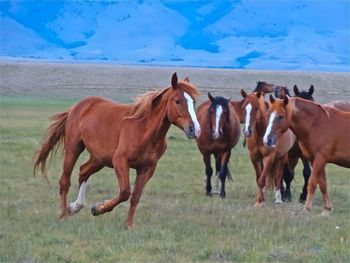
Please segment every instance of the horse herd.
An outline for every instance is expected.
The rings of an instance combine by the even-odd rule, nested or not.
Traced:
[[[350,103],[338,101],[323,105],[313,102],[314,86],[307,91],[301,92],[294,86],[295,97],[291,97],[287,88],[259,81],[255,90],[249,93],[241,89],[242,100],[236,101],[222,97],[214,97],[208,92],[208,99],[195,110],[195,102],[199,94],[198,89],[186,78],[180,82],[175,72],[171,79],[171,86],[160,91],[151,91],[138,98],[133,104],[119,104],[100,97],[88,97],[66,111],[53,116],[53,122],[47,131],[37,152],[34,168],[35,173],[40,167],[42,175],[46,176],[46,159],[56,152],[59,145],[63,143],[64,158],[63,171],[60,180],[61,218],[77,213],[84,207],[86,184],[89,177],[106,166],[115,170],[120,190],[118,195],[111,199],[95,204],[91,209],[92,214],[96,216],[110,211],[120,203],[130,199],[130,206],[126,222],[127,228],[132,228],[135,211],[146,182],[152,177],[158,161],[166,149],[166,135],[172,123],[182,130],[189,139],[196,139],[198,147],[203,156],[206,176],[206,195],[212,195],[211,179],[213,172],[210,162],[211,154],[215,157],[216,173],[221,182],[219,195],[225,197],[225,180],[230,177],[228,164],[232,149],[238,143],[240,135],[240,124],[244,124],[243,132],[251,161],[255,170],[258,189],[256,196],[256,207],[264,206],[264,187],[275,186],[275,203],[282,203],[284,199],[291,200],[290,184],[294,176],[294,169],[300,157],[304,166],[303,172],[305,183],[299,200],[305,203],[304,210],[310,210],[315,189],[318,184],[323,195],[324,209],[323,214],[328,214],[332,209],[327,190],[325,167],[330,162],[350,169]],[[66,204],[72,170],[79,156],[86,149],[90,155],[89,160],[80,167],[79,180],[79,192],[76,201]],[[131,192],[129,173],[130,167],[137,171],[133,192]],[[267,93],[274,93],[275,97],[270,94],[269,100],[264,99]],[[282,178],[286,184],[284,189]]]

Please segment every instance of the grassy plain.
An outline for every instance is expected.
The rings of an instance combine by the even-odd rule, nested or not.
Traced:
[[[92,216],[89,209],[92,204],[115,195],[119,191],[113,170],[106,168],[90,178],[87,193],[87,206],[81,212],[65,221],[59,221],[59,203],[58,182],[62,169],[62,159],[59,153],[50,164],[48,169],[51,186],[40,176],[33,177],[33,155],[40,142],[43,133],[49,124],[49,117],[56,112],[63,111],[76,101],[68,96],[55,97],[43,96],[36,99],[19,94],[8,96],[3,93],[1,99],[0,118],[0,262],[350,262],[350,193],[349,170],[332,165],[327,166],[329,190],[334,209],[333,215],[326,217],[319,216],[322,210],[322,198],[318,189],[316,194],[313,211],[306,215],[301,213],[302,207],[297,201],[303,182],[299,165],[292,191],[295,200],[279,206],[274,206],[272,193],[267,194],[267,207],[258,211],[254,206],[256,187],[253,169],[248,158],[247,149],[242,147],[242,140],[233,151],[230,163],[235,182],[227,184],[227,197],[222,201],[218,196],[206,197],[204,193],[204,169],[201,158],[194,141],[187,140],[181,131],[173,127],[169,132],[168,149],[160,161],[153,177],[147,184],[135,217],[135,228],[131,231],[126,231],[124,224],[130,203],[121,204],[110,213],[97,217]],[[87,157],[85,153],[79,160],[73,173],[69,201],[75,200],[78,191],[77,182],[78,169]],[[132,182],[136,176],[132,171]]]

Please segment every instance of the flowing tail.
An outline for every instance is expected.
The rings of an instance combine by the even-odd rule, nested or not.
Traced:
[[[57,151],[65,136],[65,128],[68,115],[69,111],[56,114],[50,118],[54,121],[47,130],[45,134],[40,148],[36,151],[35,156],[34,175],[40,167],[42,175],[48,180],[46,173],[46,160],[51,153],[50,161],[54,155]]]

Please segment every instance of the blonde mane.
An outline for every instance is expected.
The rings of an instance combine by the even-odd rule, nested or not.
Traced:
[[[154,101],[158,98],[158,97],[163,96],[169,92],[173,88],[169,87],[160,91],[149,91],[142,95],[137,97],[132,105],[132,108],[129,114],[131,114],[126,118],[139,119],[144,119],[150,116],[153,106]],[[178,84],[178,88],[182,89],[190,95],[194,100],[199,96],[199,92],[197,88],[186,81],[180,81]]]

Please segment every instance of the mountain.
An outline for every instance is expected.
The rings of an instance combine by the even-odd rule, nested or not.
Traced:
[[[50,60],[104,62],[128,64],[167,65],[202,67],[219,67],[245,69],[313,70],[322,71],[349,71],[350,51],[349,15],[350,1],[156,1],[107,1],[1,1],[0,16],[1,33],[0,40],[2,58],[14,57]]]

